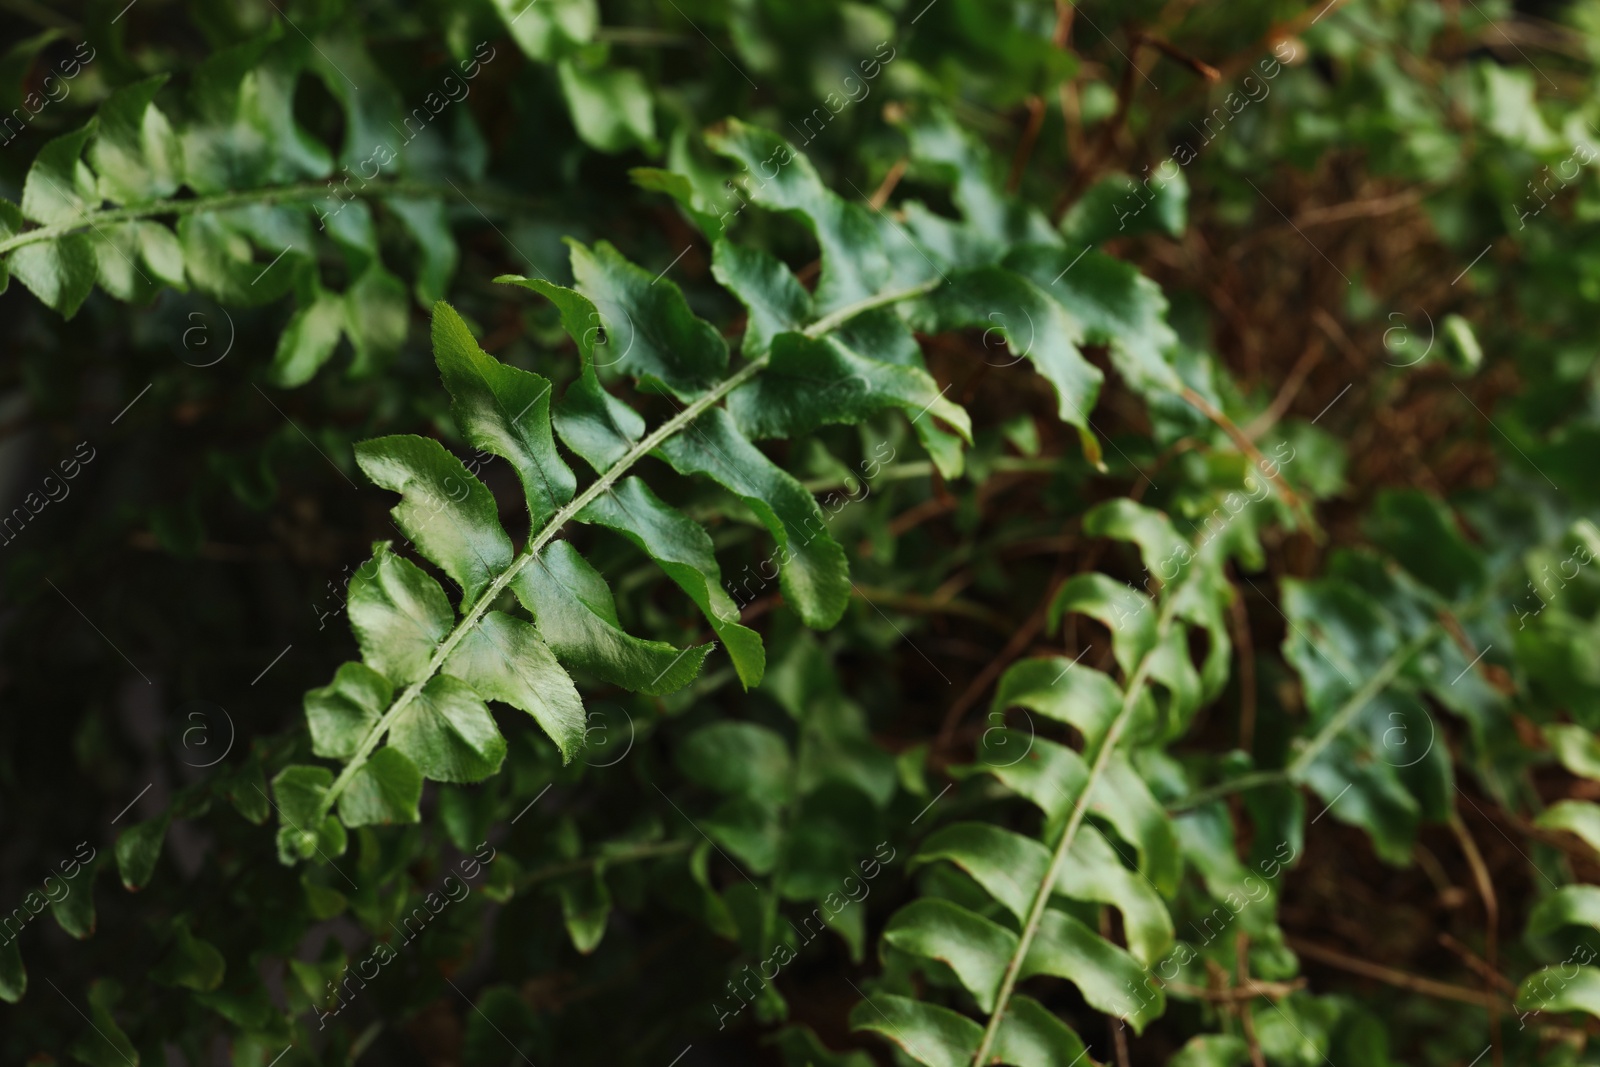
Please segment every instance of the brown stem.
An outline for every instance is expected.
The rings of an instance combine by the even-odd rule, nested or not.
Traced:
[[[1401,210],[1420,202],[1428,190],[1419,186],[1387,196],[1354,201],[1326,207],[1309,209],[1297,215],[1291,225],[1304,228],[1350,219],[1375,217]]]
[[[1258,1040],[1249,1003],[1239,1002],[1235,1004],[1251,1057],[1252,1067],[1267,1067],[1266,1061]],[[1243,987],[1250,981],[1248,960],[1249,940],[1248,934],[1242,929],[1237,932],[1235,953],[1236,961],[1236,986]]]
[[[1239,748],[1246,753],[1252,752],[1257,700],[1255,664],[1249,622],[1242,596],[1236,590],[1230,606],[1235,633],[1234,639],[1238,650],[1240,691]]]
[[[1485,911],[1485,961],[1491,972],[1498,973],[1497,953],[1498,902],[1489,871],[1473,838],[1456,810],[1451,811],[1450,826],[1456,837],[1471,870]],[[1495,983],[1488,982],[1490,1035],[1494,1067],[1503,1067],[1501,1024],[1498,999],[1494,997]]]
[[[1123,1020],[1108,1014],[1107,1023],[1111,1035],[1118,1067],[1131,1067],[1126,1036],[1126,1026]],[[1112,929],[1110,909],[1102,906],[1099,917],[1099,930],[1101,937],[1108,941],[1112,941]]]
[[[1222,1004],[1228,1004],[1252,1000],[1257,998],[1280,999],[1306,987],[1308,983],[1304,976],[1288,982],[1267,981],[1250,979],[1241,984],[1219,989],[1204,988],[1177,982],[1163,982],[1164,988],[1180,995]]]
[[[1020,186],[1022,176],[1035,145],[1045,117],[1045,108],[1042,96],[1034,94],[1027,100],[1028,119],[1012,162],[1006,185],[1007,192],[1015,193]]]
[[[888,532],[890,538],[897,538],[924,522],[954,509],[957,505],[957,501],[931,497],[922,501],[896,516],[889,525]]]
[[[1415,975],[1345,954],[1336,950],[1290,936],[1286,942],[1294,952],[1330,966],[1428,996],[1482,1006],[1499,1006],[1501,1002],[1497,996]]]
[[[1503,992],[1509,997],[1514,997],[1517,989],[1516,984],[1493,968],[1468,946],[1447,932],[1439,932],[1438,939],[1440,944],[1452,952],[1495,988]]]
[[[1318,529],[1304,502],[1286,482],[1276,464],[1269,464],[1251,439],[1223,412],[1194,390],[1186,386],[1181,394],[1186,401],[1204,414],[1226,433],[1238,448],[1256,464],[1258,469],[1272,481],[1287,504],[1298,513],[1307,529],[1315,533]]]
[[[1015,193],[1020,186],[1021,179],[1035,146],[1045,115],[1045,105],[1041,94],[1034,94],[1028,101],[1028,121],[1013,160],[1007,183],[1007,191]],[[1052,36],[1052,43],[1058,48],[1065,50],[1075,11],[1075,5],[1067,0],[1057,0],[1057,20]],[[1066,83],[1064,79],[1061,84],[1064,94]],[[1063,102],[1063,116],[1068,112]]]
[[[874,209],[881,211],[906,171],[908,164],[908,156],[901,156],[891,167],[872,195],[869,202]]]
[[[1254,441],[1280,420],[1290,407],[1300,391],[1312,370],[1322,359],[1325,351],[1320,338],[1312,338],[1305,351],[1287,376],[1271,404],[1244,427],[1244,433]]]
[[[1052,213],[1053,220],[1059,223],[1070,207],[1088,186],[1097,172],[1101,163],[1109,154],[1117,133],[1125,124],[1136,87],[1135,76],[1138,72],[1136,65],[1140,46],[1144,39],[1136,32],[1131,34],[1127,62],[1118,86],[1116,110],[1102,126],[1094,148],[1087,155],[1082,166],[1077,168],[1072,180],[1059,197]]]
[[[1190,55],[1163,39],[1145,34],[1143,39],[1149,44],[1211,83],[1216,84],[1222,80],[1222,74],[1218,69]]]

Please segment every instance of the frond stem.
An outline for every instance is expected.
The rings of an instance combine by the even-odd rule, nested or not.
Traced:
[[[610,489],[632,467],[742,385],[757,376],[769,364],[770,353],[753,360],[697,398],[642,439],[578,495],[551,516],[512,563],[479,596],[437,648],[421,678],[410,684],[372,727],[328,790],[315,823],[319,826],[393,724],[443,666],[451,654],[515,578],[573,518]],[[937,280],[876,295],[834,311],[803,330],[807,336],[817,337],[862,312],[924,294],[940,284]]]
[[[79,232],[141,219],[163,216],[183,216],[263,204],[308,202],[320,200],[340,200],[344,197],[411,196],[443,197],[474,202],[472,198],[454,186],[401,179],[367,181],[358,190],[335,185],[330,179],[180,199],[163,199],[144,204],[84,212],[72,221],[49,224],[18,232],[0,241],[0,257],[26,245],[53,240]],[[505,195],[473,189],[483,201],[506,201]]]
[[[1084,785],[1075,802],[1045,874],[1036,892],[1016,947],[1006,967],[995,1003],[972,1063],[973,1067],[984,1067],[987,1063],[1020,972],[1043,918],[1055,884],[1073,842],[1085,818],[1096,785],[1103,774],[1119,739],[1129,720],[1153,664],[1154,655],[1174,619],[1179,598],[1173,590],[1168,592],[1157,620],[1155,640],[1140,658],[1126,685],[1122,705],[1099,744]]]

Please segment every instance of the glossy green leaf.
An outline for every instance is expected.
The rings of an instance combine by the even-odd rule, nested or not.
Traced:
[[[1584,727],[1573,724],[1549,724],[1542,728],[1545,739],[1563,767],[1574,775],[1594,780],[1600,780],[1600,739]]]
[[[585,714],[579,693],[553,653],[531,624],[497,611],[489,611],[463,637],[443,666],[444,672],[461,679],[486,700],[500,700],[532,715],[541,728],[556,742],[566,760],[570,760],[584,744]]]
[[[1003,828],[984,823],[964,822],[942,827],[930,834],[910,863],[912,867],[939,860],[946,860],[960,867],[1021,922],[1025,918],[1038,884],[1043,881],[1049,864],[1049,850],[1033,839]]]
[[[797,213],[811,229],[821,248],[821,273],[815,294],[816,311],[825,314],[865,299],[882,289],[889,276],[889,260],[876,222],[867,209],[839,197],[823,183],[809,159],[773,133],[730,118],[723,129],[707,137],[713,149],[743,165],[752,200],[772,209]]]
[[[161,223],[141,219],[127,225],[135,234],[140,257],[150,280],[182,292],[189,289],[182,248],[174,232]]]
[[[998,1062],[1023,1067],[1057,1067],[1062,1064],[1073,1065],[1084,1061],[1085,1045],[1074,1031],[1036,1000],[1022,995],[1013,995],[998,1031],[994,1054]]]
[[[354,448],[358,465],[376,485],[402,494],[403,499],[391,510],[400,530],[412,539],[420,551],[462,587],[464,602],[472,602],[512,561],[512,544],[498,520],[497,504],[487,488],[435,440],[409,435],[399,435],[360,442]]]
[[[99,108],[97,134],[88,147],[87,158],[98,179],[98,192],[106,199],[121,204],[140,204],[172,196],[182,177],[181,148],[165,114],[153,104],[155,94],[167,80],[166,75],[157,75],[118,89],[108,96]]]
[[[15,250],[4,263],[10,273],[45,304],[68,318],[72,317],[92,289],[97,278],[96,254],[91,239],[82,233],[72,234],[55,241],[28,244]]]
[[[629,170],[629,176],[638,188],[667,194],[675,199],[688,217],[708,240],[716,242],[724,235],[727,211],[718,212],[707,200],[689,177],[684,174],[655,167],[634,167]],[[676,135],[673,142],[680,141]]]
[[[288,253],[275,260],[284,249],[282,245],[257,261],[255,244],[243,230],[219,213],[186,214],[178,220],[176,230],[186,273],[199,291],[230,306],[259,306],[276,300],[290,289],[294,277],[293,269],[298,253]]]
[[[409,303],[406,289],[401,280],[374,260],[352,282],[342,296],[345,335],[350,339],[354,352],[350,373],[352,377],[368,377],[378,373],[405,342],[409,320]]]
[[[656,133],[651,94],[643,76],[636,70],[609,66],[592,68],[582,61],[563,59],[557,64],[560,82],[574,126],[584,142],[604,152],[620,152],[636,146],[652,151],[656,146]]]
[[[624,258],[609,242],[597,242],[592,249],[570,240],[572,271],[581,293],[593,303],[608,333],[604,357],[596,356],[597,364],[638,378],[653,388],[669,391],[684,401],[701,392],[726,374],[728,367],[727,343],[710,323],[694,315],[676,284],[666,278],[658,278]]]
[[[1320,798],[1328,817],[1367,830],[1380,857],[1396,867],[1410,864],[1421,813],[1419,802],[1400,780],[1396,768],[1391,764],[1375,759],[1354,740],[1347,736],[1332,741],[1304,773],[1304,781]],[[1595,830],[1600,836],[1600,819]]]
[[[411,702],[395,717],[389,730],[389,744],[408,757],[425,778],[447,782],[477,782],[497,772],[506,754],[506,743],[483,700],[466,684],[450,675],[434,675]]]
[[[87,212],[100,206],[93,174],[80,158],[86,142],[96,131],[96,123],[91,123],[74,131],[54,138],[41,148],[26,176],[20,205],[23,216],[40,224],[81,222]]]
[[[1375,542],[1389,552],[1418,579],[1448,600],[1461,600],[1483,585],[1486,575],[1479,553],[1468,544],[1445,506],[1440,502],[1417,491],[1390,491],[1378,495],[1369,524],[1369,532]]]
[[[349,827],[418,822],[419,818],[418,805],[422,794],[423,776],[417,765],[395,746],[378,749],[360,766],[337,800],[339,817]]]
[[[1122,914],[1125,935],[1131,954],[1146,967],[1154,966],[1174,944],[1173,921],[1152,879],[1140,871],[1127,866],[1118,851],[1099,830],[1091,826],[1081,830],[1072,842],[1054,888],[1055,892],[1075,900],[1096,902],[1117,908]]]
[[[1099,244],[1108,239],[1150,233],[1162,233],[1174,238],[1181,236],[1185,227],[1189,188],[1182,169],[1169,157],[1156,171],[1137,180],[1125,174],[1113,174],[1102,178],[1087,190],[1062,220],[1061,230],[1070,240],[1082,244]]]
[[[782,333],[799,331],[816,317],[812,297],[786,265],[765,251],[736,244],[726,240],[717,240],[713,247],[712,272],[717,281],[736,295],[749,311],[742,343],[742,352],[753,359],[767,352],[774,337]]]
[[[850,581],[844,551],[826,530],[826,519],[805,487],[771,461],[739,432],[730,416],[721,409],[711,409],[688,430],[664,443],[660,452],[680,474],[704,474],[745,500],[779,545],[774,557],[782,591],[809,627],[829,629],[842,616],[850,595]]]
[[[969,1067],[982,1035],[982,1028],[970,1019],[949,1009],[896,995],[878,994],[866,998],[851,1010],[850,1021],[851,1029],[875,1031],[896,1045],[917,1062],[929,1067]]]
[[[1579,837],[1592,849],[1600,852],[1600,806],[1586,801],[1562,800],[1543,811],[1533,821],[1534,825],[1543,829],[1568,831]]]
[[[1039,737],[1035,733],[991,727],[986,733],[978,762],[965,770],[969,773],[987,773],[995,776],[1011,790],[1027,798],[1047,815],[1051,824],[1060,823],[1088,783],[1088,767],[1080,754],[1065,745]]]
[[[738,607],[724,589],[710,538],[701,526],[660,500],[639,477],[630,477],[620,482],[585,508],[578,518],[615,530],[648,554],[697,605],[728,652],[746,689],[759,684],[765,668],[765,655],[759,635],[738,623]]]
[[[1083,529],[1088,535],[1131,542],[1138,545],[1147,575],[1164,584],[1170,584],[1180,579],[1194,555],[1189,542],[1179,534],[1171,519],[1163,512],[1128,499],[1119,497],[1095,506],[1083,515]]]
[[[1077,428],[1085,457],[1098,467],[1102,453],[1090,420],[1105,375],[1081,354],[1085,333],[1082,323],[1025,276],[997,267],[985,267],[957,273],[925,300],[925,309],[918,317],[918,327],[930,332],[964,328],[981,329],[984,359],[991,366],[1009,369],[1026,358],[1054,388],[1060,420]]]
[[[773,805],[779,798],[775,796],[735,795],[717,805],[708,816],[697,817],[696,821],[712,841],[722,848],[751,874],[758,876],[771,874],[776,867],[784,841],[783,826]]]
[[[304,51],[269,48],[276,37],[286,31],[280,27],[274,32],[217,50],[193,69],[189,98],[194,107],[193,121],[178,131],[183,148],[185,182],[198,193],[210,193],[294,181],[328,174],[334,166],[332,154],[296,122],[293,99]]]
[[[367,665],[390,683],[403,686],[427,677],[433,655],[454,624],[455,614],[440,584],[415,564],[393,552],[386,541],[375,545],[373,557],[349,581],[347,605],[352,627]],[[362,680],[370,692],[376,690],[372,678]],[[372,706],[369,698],[362,698],[364,705]]]
[[[327,768],[307,765],[292,765],[277,773],[272,782],[273,801],[281,823],[277,837],[280,861],[286,865],[315,856],[325,859],[342,851],[345,843],[344,831],[331,816],[319,823],[322,806],[333,780],[333,774]]]
[[[440,200],[399,197],[391,197],[385,201],[389,209],[400,221],[416,243],[421,253],[421,262],[416,265],[415,297],[420,305],[430,307],[444,298],[459,263],[459,251],[450,230],[444,203]]]
[[[898,949],[919,956],[940,960],[952,969],[985,1012],[992,1011],[1000,982],[1008,961],[1017,947],[1017,934],[952,902],[935,898],[921,898],[898,910],[883,931],[883,939]]]
[[[1179,340],[1167,321],[1168,303],[1159,286],[1129,263],[1092,249],[1075,251],[1056,245],[1021,246],[1005,256],[1005,266],[1029,278],[1080,323],[1087,343],[1108,345],[1117,371],[1144,394],[1179,391],[1183,384],[1172,365],[1172,352]]]
[[[612,904],[610,893],[600,872],[596,871],[563,880],[555,886],[561,903],[562,917],[574,947],[581,954],[589,954],[597,948],[604,934]]]
[[[296,309],[279,338],[270,372],[271,383],[282,388],[293,388],[310,381],[321,367],[332,357],[342,335],[345,321],[344,306],[339,297],[320,291],[312,302]]]
[[[500,363],[482,350],[455,309],[442,302],[434,306],[432,335],[435,358],[445,384],[452,396],[452,413],[471,445],[507,459],[518,473],[535,529],[573,497],[576,482],[572,472],[557,454],[550,426],[551,383],[538,375]]]
[[[111,1010],[122,998],[122,987],[113,979],[98,979],[91,984],[88,993],[88,1011],[86,1019],[90,1028],[82,1032],[68,1047],[69,1054],[92,1067],[138,1067],[141,1061],[140,1053],[118,1023]]]
[[[1567,964],[1546,968],[1531,975],[1518,987],[1515,1002],[1517,1008],[1524,1011],[1557,1012],[1580,1012],[1600,1018],[1600,968]]]
[[[1060,911],[1046,910],[1020,973],[1024,977],[1044,974],[1071,980],[1089,1004],[1111,1016],[1125,1019],[1137,1034],[1165,1010],[1165,997],[1156,978],[1124,951],[1111,944],[1078,920]]]
[[[125,888],[132,890],[142,889],[150,880],[160,857],[170,819],[170,813],[139,823],[119,833],[114,849],[120,876]]]
[[[1192,1037],[1168,1062],[1168,1067],[1246,1067],[1250,1062],[1250,1052],[1248,1044],[1242,1037],[1226,1034],[1208,1034]]]
[[[1330,580],[1307,582],[1290,579],[1283,581],[1282,609],[1290,624],[1284,640],[1284,656],[1301,676],[1309,706],[1319,717],[1333,714],[1355,691],[1366,675],[1377,670],[1399,646],[1398,634],[1372,599],[1350,584]]]
[[[56,899],[50,900],[48,905],[59,926],[75,939],[84,940],[95,932],[97,920],[94,898],[94,882],[106,857],[103,853],[93,852],[89,860],[74,865],[75,876],[64,880],[68,891]],[[24,896],[23,905],[31,910],[30,897]]]
[[[636,638],[621,629],[612,593],[604,578],[566,541],[554,541],[518,572],[511,585],[518,598],[533,615],[540,635],[566,667],[592,672],[604,680],[650,696],[675,692],[695,677],[711,648],[709,644],[680,649],[666,642]]]
[[[598,7],[594,0],[493,0],[494,6],[516,43],[529,58],[544,62],[549,62],[577,45],[591,41],[599,24]]]
[[[945,398],[935,381],[922,369],[880,362],[855,353],[834,337],[812,339],[798,333],[781,333],[772,339],[770,363],[762,374],[730,395],[727,406],[741,432],[750,438],[797,437],[822,425],[861,422],[880,409],[899,408],[917,429],[923,420],[942,420],[970,444],[970,419],[962,408]],[[954,452],[930,449],[944,477],[955,477],[961,470],[959,448]]]
[[[1067,613],[1078,612],[1094,618],[1109,629],[1116,661],[1126,675],[1131,675],[1140,659],[1156,646],[1156,613],[1148,596],[1137,589],[1098,572],[1077,574],[1065,582],[1050,602],[1047,619],[1049,627],[1053,632]]]
[[[999,721],[994,715],[1012,707],[1023,707],[1047,717],[1076,727],[1092,745],[1102,737],[1121,707],[1124,693],[1107,674],[1065,657],[1024,659],[1008,668],[1002,676],[991,705],[991,722]]]
[[[133,223],[97,226],[87,234],[95,259],[97,278],[101,288],[119,300],[139,304],[149,303],[159,291],[159,286],[140,264],[143,258],[140,229]]]
[[[1527,933],[1530,938],[1544,938],[1564,926],[1590,927],[1600,932],[1600,887],[1589,885],[1565,885],[1556,889],[1538,901],[1529,914],[1527,922]]]
[[[324,758],[348,759],[375,726],[393,699],[394,691],[392,683],[380,673],[360,662],[347,662],[339,667],[332,684],[308,691],[303,701],[315,754]],[[384,631],[378,630],[374,634],[380,639]]]
[[[27,991],[27,973],[15,937],[9,937],[0,944],[0,999],[11,1004],[19,1003]]]
[[[562,442],[602,474],[623,457],[645,433],[645,421],[625,403],[610,394],[601,386],[594,366],[613,366],[622,357],[614,355],[623,339],[607,330],[596,306],[584,294],[540,279],[529,279],[518,276],[501,276],[498,281],[520,285],[546,296],[558,307],[563,327],[577,346],[580,358],[580,378],[569,387],[551,417]]]

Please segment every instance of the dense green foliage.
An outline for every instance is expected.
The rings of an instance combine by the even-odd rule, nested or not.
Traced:
[[[1600,1063],[1600,655],[1600,399],[1595,394],[1600,5],[1378,0],[1088,3],[482,0],[456,5],[98,3],[57,7],[0,3],[0,213],[3,664],[0,1059],[91,1064],[536,1063],[1257,1067]]]

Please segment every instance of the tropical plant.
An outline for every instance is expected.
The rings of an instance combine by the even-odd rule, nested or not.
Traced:
[[[1045,1065],[1575,1064],[1596,1062],[1600,683],[1591,663],[1600,603],[1590,221],[1597,200],[1599,7],[1436,2],[738,4],[496,0],[459,5],[31,5],[0,6],[0,272],[8,369],[0,405],[7,656],[4,731],[7,858],[0,867],[0,1041],[8,1062],[161,1063],[540,1062]]]

